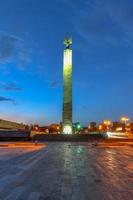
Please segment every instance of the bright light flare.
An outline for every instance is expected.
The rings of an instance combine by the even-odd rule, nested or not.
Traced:
[[[122,131],[124,129],[122,127],[118,127],[117,126],[116,131]]]
[[[72,50],[70,49],[66,49],[64,52],[64,69],[66,70],[70,67],[72,66]]]
[[[119,133],[115,132],[111,132],[107,131],[106,134],[108,138],[126,138],[126,134],[123,132]]]
[[[99,127],[99,130],[101,130],[103,129],[102,125],[99,125],[98,129]]]
[[[125,117],[121,117],[121,121],[125,122],[125,124],[128,120],[129,122],[129,118],[124,116]]]
[[[64,125],[63,132],[65,134],[72,134],[72,127],[70,125],[66,125],[65,127]]]
[[[109,120],[104,120],[103,124],[104,123],[106,125],[111,125],[111,121]]]

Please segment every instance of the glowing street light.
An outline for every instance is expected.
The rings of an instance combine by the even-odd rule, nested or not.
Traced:
[[[125,126],[125,132],[128,132],[129,127],[128,129],[129,124],[128,126],[129,123],[126,123],[130,120],[127,116],[123,116],[122,118],[121,116],[121,121],[124,122]]]
[[[100,130],[98,131],[102,131],[103,127],[102,125],[99,125],[98,129]]]
[[[109,120],[104,120],[104,121],[103,123],[106,127],[108,131],[110,124],[111,126],[111,121]]]
[[[117,127],[116,130],[118,132],[123,130],[123,128],[121,127]]]
[[[129,120],[129,118],[125,116],[123,117],[121,117],[121,121],[125,123],[126,124]]]
[[[77,126],[77,129],[80,129],[81,127],[81,125],[79,123]]]
[[[103,123],[108,126],[111,125],[111,121],[109,120],[104,120],[104,122]]]

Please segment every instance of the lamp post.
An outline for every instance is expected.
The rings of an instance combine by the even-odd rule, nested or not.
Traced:
[[[104,120],[103,124],[106,125],[107,131],[109,130],[109,126],[111,125],[111,121],[109,120]]]
[[[122,118],[121,116],[121,121],[124,123],[125,127],[125,132],[127,132],[126,129],[127,123],[130,119],[128,117],[124,116]]]
[[[121,121],[124,122],[125,126],[129,120],[129,118],[127,117],[121,117]]]

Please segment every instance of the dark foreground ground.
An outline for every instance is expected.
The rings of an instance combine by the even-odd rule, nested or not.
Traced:
[[[107,146],[105,145],[95,146],[90,143],[84,142],[86,143],[54,142],[49,143],[44,143],[48,146],[36,146],[28,145],[14,146],[12,145],[0,147],[0,200],[133,200],[133,146]]]

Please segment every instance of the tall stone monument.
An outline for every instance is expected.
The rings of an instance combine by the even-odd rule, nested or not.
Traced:
[[[64,40],[65,47],[64,51],[63,64],[63,113],[62,126],[62,130],[63,134],[72,134],[72,48],[71,50],[70,45],[72,44],[72,40],[68,35]]]

